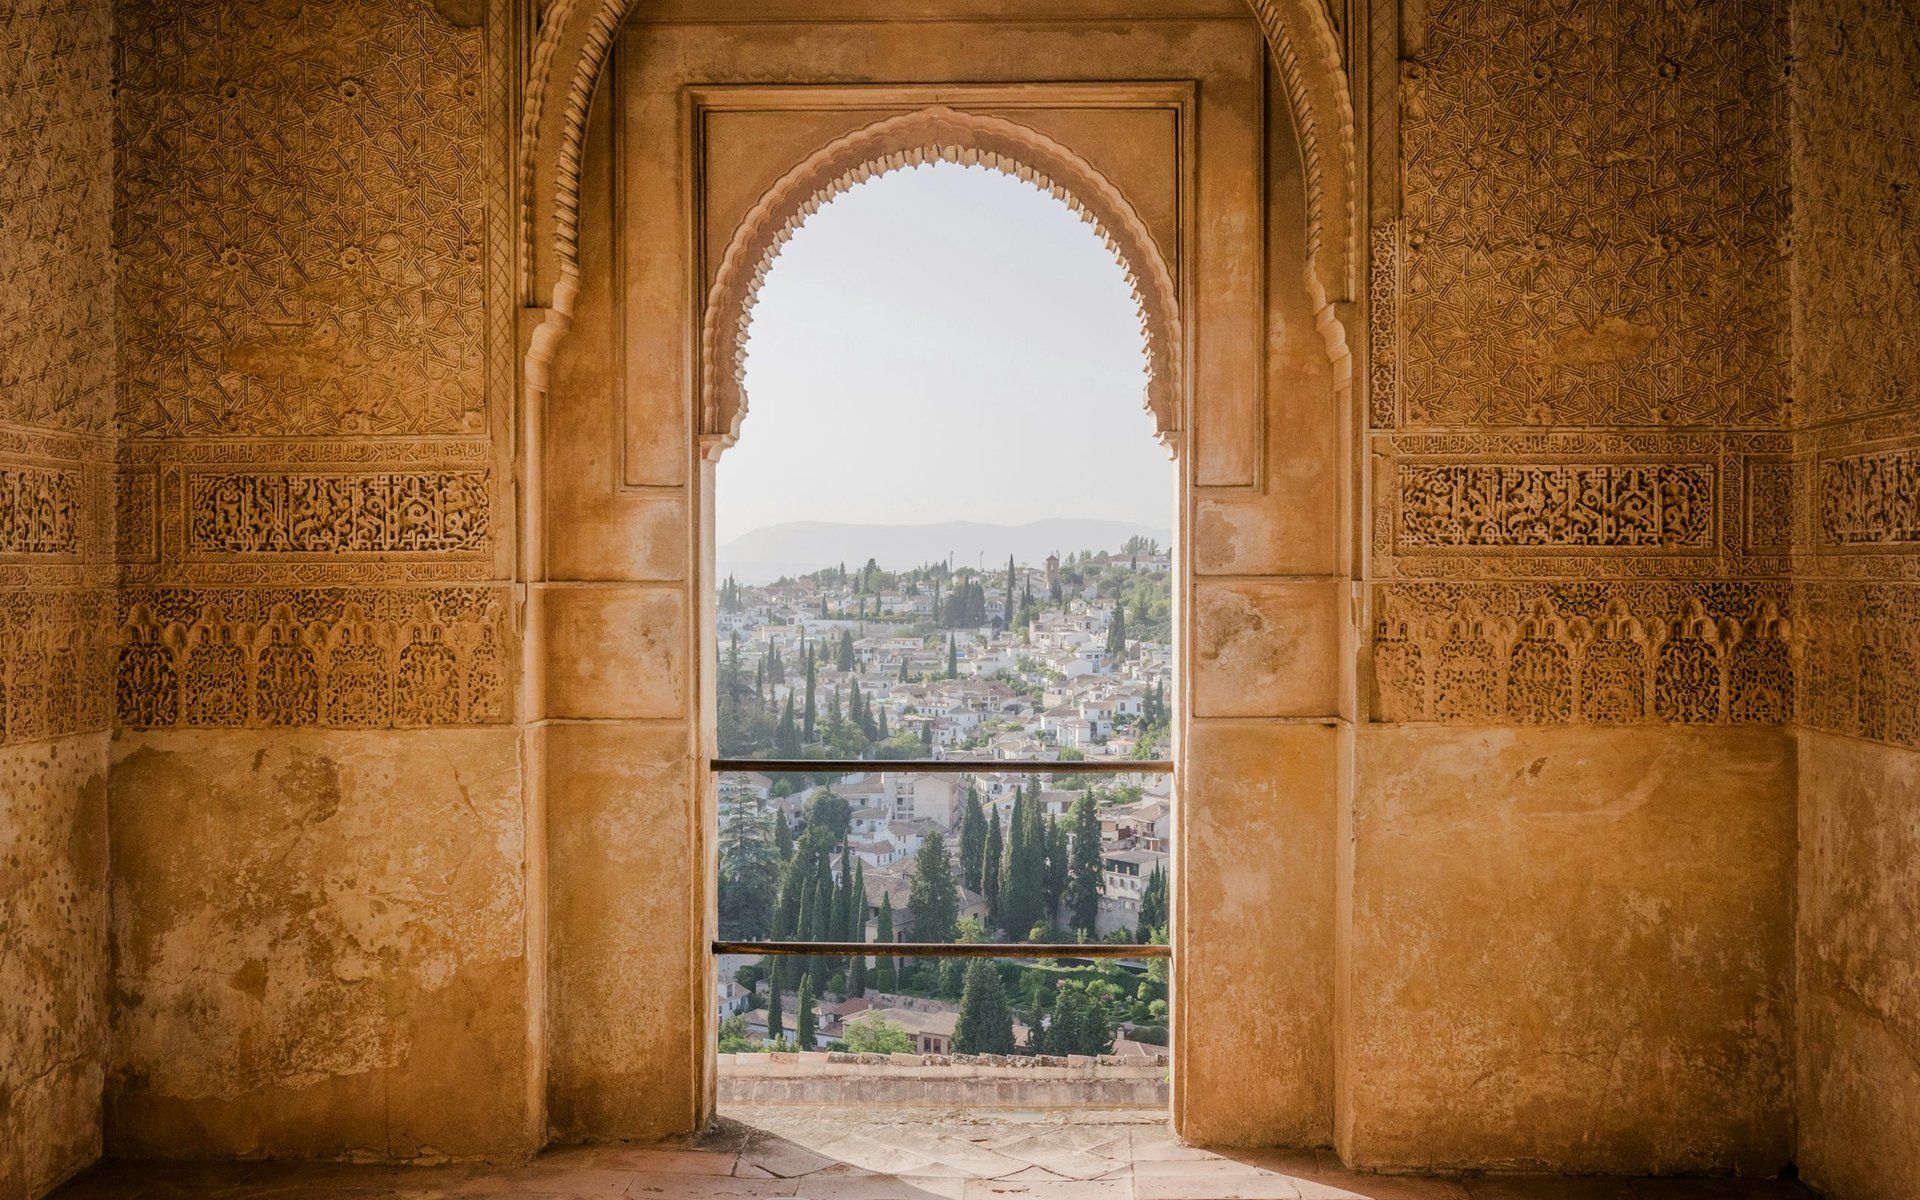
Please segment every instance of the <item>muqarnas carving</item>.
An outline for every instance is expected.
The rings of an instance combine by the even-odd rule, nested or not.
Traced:
[[[1800,585],[1794,594],[1798,613],[1802,613],[1804,665],[1799,709],[1802,723],[1812,728],[1920,748],[1920,586],[1909,584],[1820,583]]]
[[[1377,589],[1374,653],[1375,715],[1379,720],[1543,724],[1776,724],[1791,718],[1795,685],[1784,590],[1771,584],[1721,584],[1395,585]]]
[[[1709,548],[1714,532],[1714,470],[1710,464],[1402,463],[1397,470],[1399,521],[1395,540],[1402,548],[1491,550],[1500,548],[1619,549]]]
[[[1401,77],[1403,190],[1394,305],[1373,304],[1398,316],[1399,426],[1764,426],[1777,422],[1785,390],[1787,327],[1781,304],[1786,187],[1782,103],[1782,23],[1767,0],[1677,6],[1654,0],[1551,6],[1519,0],[1436,0],[1421,7],[1424,35]]]
[[[396,728],[503,722],[509,718],[508,592],[495,588],[260,589],[149,589],[123,594],[115,687],[117,717],[126,727],[205,726],[312,726],[354,728]]]
[[[53,467],[23,466],[0,466],[0,555],[77,555],[80,550],[80,494],[83,490],[79,470]]]
[[[111,604],[102,591],[88,590],[36,592],[0,590],[0,742],[7,744],[38,741],[105,729],[109,718],[105,681],[111,656]]]
[[[189,476],[189,551],[198,554],[293,554],[322,555],[483,553],[487,550],[490,501],[489,474],[483,470],[443,470],[422,472],[340,473],[199,472]]]
[[[1826,545],[1859,546],[1920,544],[1920,448],[1910,447],[1821,460],[1818,472],[1820,541]]]

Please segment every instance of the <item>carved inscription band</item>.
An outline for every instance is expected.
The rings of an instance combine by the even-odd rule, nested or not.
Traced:
[[[31,466],[0,466],[0,555],[71,555],[79,553],[80,541],[78,496],[82,486],[77,470]]]
[[[1920,448],[1907,448],[1828,459],[1820,464],[1820,524],[1822,541],[1832,545],[1908,545],[1920,543]]]
[[[190,551],[201,554],[418,554],[485,553],[490,503],[488,472],[481,470],[443,470],[439,471],[341,474],[311,473],[196,473],[190,477]]]
[[[1414,464],[1398,467],[1399,519],[1396,538],[1400,546],[1425,548],[1634,549],[1711,549],[1714,520],[1714,469],[1705,463],[1619,464]]]

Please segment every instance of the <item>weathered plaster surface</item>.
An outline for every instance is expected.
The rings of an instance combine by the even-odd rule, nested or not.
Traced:
[[[691,1129],[700,1108],[695,1059],[685,1032],[711,994],[700,946],[709,937],[700,914],[701,873],[713,869],[696,851],[693,833],[703,808],[693,799],[689,733],[683,726],[660,724],[551,725],[543,733],[548,767],[551,943],[549,1120],[552,1136],[561,1142],[653,1138]]]
[[[106,1039],[107,916],[105,894],[107,862],[105,735],[92,734],[0,749],[0,1200],[32,1198],[96,1158],[100,1147],[100,1107]]]
[[[108,1149],[119,1155],[360,1157],[406,1159],[510,1155],[528,1151],[524,848],[518,733],[509,729],[404,732],[188,731],[124,735],[115,743],[112,773],[113,1044],[107,1124]]]
[[[1354,822],[1344,1153],[1355,1165],[1396,1171],[1460,1167],[1587,1172],[1772,1174],[1790,1159],[1793,750],[1781,730],[1485,730],[1371,729],[1360,740]]]
[[[1187,748],[1193,767],[1186,779],[1175,937],[1184,957],[1174,1018],[1185,1026],[1174,1066],[1180,1132],[1191,1141],[1212,1145],[1324,1145],[1332,1138],[1335,871],[1344,732],[1328,725],[1200,722]]]
[[[1920,1194],[1920,752],[1804,730],[1799,743],[1800,818],[1797,1017],[1800,1162],[1803,1178],[1843,1200],[1894,1200]]]

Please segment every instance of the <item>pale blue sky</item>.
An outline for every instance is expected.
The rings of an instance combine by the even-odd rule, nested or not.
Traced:
[[[720,458],[716,482],[716,532],[721,543],[760,526],[796,520],[917,524],[962,519],[1012,524],[1049,517],[1098,517],[1171,527],[1173,472],[1142,406],[1145,370],[1139,321],[1122,272],[1098,236],[1059,201],[1001,172],[942,163],[882,175],[840,195],[806,221],[777,258],[754,309],[747,354],[748,409],[739,442]]]

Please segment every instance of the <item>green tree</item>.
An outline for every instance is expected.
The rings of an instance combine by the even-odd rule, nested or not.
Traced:
[[[776,747],[782,757],[793,758],[798,756],[800,751],[800,736],[795,720],[795,712],[793,696],[790,692],[786,699],[781,719],[776,728]]]
[[[953,937],[958,915],[958,899],[950,858],[941,834],[935,830],[927,835],[917,855],[909,902],[914,920],[914,936],[917,941],[936,942],[950,941]]]
[[[1044,883],[1044,903],[1048,925],[1054,924],[1066,895],[1070,871],[1070,842],[1064,822],[1050,817],[1046,819],[1046,856]]]
[[[840,643],[838,648],[836,666],[841,672],[851,672],[855,666],[855,651],[854,644],[850,629],[843,629]]]
[[[951,679],[957,678],[957,648],[956,635],[949,633],[947,655],[946,678]]]
[[[854,1053],[910,1053],[913,1048],[910,1038],[901,1027],[873,1013],[864,1013],[846,1026],[845,1048]]]
[[[808,646],[804,686],[804,703],[802,719],[802,739],[809,744],[816,740],[817,709],[816,696],[816,669],[813,649]]]
[[[767,1010],[767,1040],[778,1041],[784,1037],[784,1026],[782,1010],[781,971],[777,962],[774,972],[769,981],[769,998]]]
[[[975,787],[969,782],[965,796],[960,833],[960,857],[963,880],[968,888],[978,892],[982,888],[986,830],[986,822]]]
[[[895,957],[883,953],[877,960],[875,972],[875,988],[884,993],[894,993],[898,991],[898,984]],[[893,919],[890,895],[883,894],[882,901],[876,921],[876,944],[887,945],[894,941]]]
[[[1169,906],[1167,878],[1157,864],[1151,873],[1143,890],[1136,933],[1137,940],[1144,944],[1152,941],[1159,931],[1169,923]]]
[[[999,817],[997,813],[986,818],[987,830],[982,857],[982,880],[980,889],[987,905],[989,922],[999,926],[1003,865],[1003,842]]]
[[[812,1050],[816,1048],[816,1017],[814,1011],[814,991],[811,978],[803,976],[798,993],[796,1020],[796,1042],[801,1050]]]
[[[1108,633],[1107,650],[1109,654],[1124,655],[1126,648],[1125,605],[1117,605],[1113,611]]]
[[[952,1046],[956,1053],[983,1054],[1010,1054],[1014,1047],[1012,1015],[997,967],[987,959],[974,959],[969,962],[965,972],[963,992]]]
[[[723,1019],[719,1025],[717,1051],[721,1053],[737,1053],[751,1051],[751,1046],[748,1037],[747,1021],[744,1015],[736,1014]]]
[[[1069,818],[1073,827],[1067,886],[1067,900],[1072,928],[1090,937],[1095,929],[1102,886],[1102,870],[1099,815],[1092,792],[1083,792],[1074,803]]]
[[[771,825],[780,818],[769,818],[765,813],[739,814],[723,826],[720,835],[718,887],[718,916],[723,936],[746,940],[764,938],[770,933],[770,920],[778,901],[778,883],[780,866],[773,839]]]

